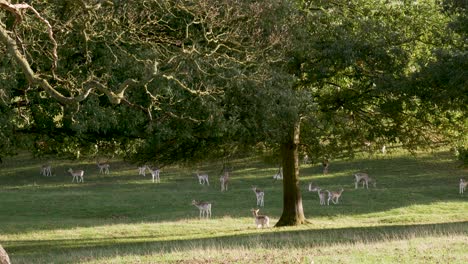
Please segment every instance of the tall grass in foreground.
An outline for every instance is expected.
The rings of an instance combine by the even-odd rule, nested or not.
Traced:
[[[282,183],[272,178],[277,169],[254,159],[235,161],[229,192],[221,193],[219,183],[220,164],[207,165],[202,169],[210,175],[211,187],[199,185],[192,168],[169,167],[161,173],[161,184],[153,184],[150,177],[139,176],[136,167],[117,160],[111,162],[111,175],[102,175],[94,162],[52,161],[54,177],[39,176],[41,161],[24,154],[13,159],[6,159],[0,168],[0,241],[9,253],[13,263],[256,263],[396,263],[468,263],[468,195],[458,195],[458,178],[467,176],[467,172],[458,167],[448,152],[422,153],[415,157],[402,152],[383,156],[364,156],[351,160],[332,160],[329,175],[322,175],[320,167],[314,164],[302,166],[301,171],[304,210],[311,224],[294,227],[257,229],[250,211],[256,204],[256,198],[250,186],[255,185],[265,191],[265,206],[260,213],[269,215],[273,224],[278,220],[282,209]],[[330,190],[345,189],[338,205],[320,206],[317,194],[305,191],[310,181]],[[354,190],[352,172],[367,170],[371,176],[377,179],[377,188]],[[191,205],[192,199],[211,201],[213,205],[213,219],[198,219],[198,209]],[[85,169],[85,184],[72,184],[66,169]]]

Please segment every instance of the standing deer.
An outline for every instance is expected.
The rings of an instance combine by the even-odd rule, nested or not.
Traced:
[[[205,218],[211,218],[211,203],[207,202],[199,202],[195,200],[192,200],[192,205],[196,206],[199,209],[200,213],[199,217],[201,218],[205,216],[207,217]]]
[[[358,183],[362,181],[363,185],[363,189],[365,184],[366,188],[367,189],[368,189],[368,185],[370,181],[372,183],[375,188],[376,186],[376,182],[373,178],[369,177],[370,176],[366,173],[361,173],[363,172],[354,174],[355,180],[355,189],[359,188],[358,187]]]
[[[229,178],[229,172],[226,170],[224,170],[224,174],[220,177],[221,188],[221,192],[226,191],[228,190]]]
[[[142,165],[144,166],[138,167],[139,171],[139,175],[141,175],[146,176],[146,172],[147,168],[149,171],[149,167],[146,165]]]
[[[258,215],[259,209],[251,209],[251,213],[252,211],[254,218],[255,216],[255,223],[258,229],[259,228],[269,227],[269,217],[264,215]]]
[[[264,192],[257,188],[258,187],[252,186],[252,190],[253,190],[256,196],[257,202],[257,206],[259,206],[263,207],[264,205]]]
[[[279,169],[277,173],[273,176],[273,179],[278,180],[284,179],[283,178],[283,172],[282,167],[279,167]]]
[[[51,165],[49,164],[45,164],[41,166],[41,175],[46,176],[52,176],[51,169]]]
[[[459,193],[462,194],[463,194],[468,184],[468,182],[467,182],[462,178],[460,179],[459,188]]]
[[[318,187],[317,191],[320,201],[320,205],[325,205],[326,203],[326,197],[328,193],[328,190],[322,190],[319,188]]]
[[[99,163],[98,161],[97,165],[100,171],[100,174],[109,174],[109,170],[110,166],[108,163]]]
[[[334,191],[330,192],[329,190],[328,193],[328,199],[327,204],[328,206],[330,201],[331,201],[335,204],[338,204],[339,200],[340,197],[344,190],[342,187],[341,190],[336,192]]]
[[[324,159],[322,163],[323,169],[323,174],[328,174],[329,170],[329,166],[330,164],[328,159]]]
[[[71,174],[73,178],[72,179],[72,184],[76,178],[77,183],[82,182],[84,182],[84,171],[82,170],[73,171],[73,169],[69,168],[68,172]]]
[[[202,174],[200,175],[197,171],[196,176],[198,177],[199,183],[200,185],[204,185],[206,183],[209,187],[209,178],[208,174]]]
[[[152,180],[153,184],[155,182],[160,183],[160,171],[157,167],[156,169],[150,169],[150,171],[152,176]]]

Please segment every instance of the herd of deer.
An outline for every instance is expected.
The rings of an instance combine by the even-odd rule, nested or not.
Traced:
[[[318,186],[316,186],[311,182],[310,184],[309,182],[308,190],[311,192],[317,192],[319,197],[320,203],[320,205],[329,205],[330,201],[335,204],[339,204],[339,200],[344,190],[342,187],[339,191],[334,191],[324,190]],[[372,183],[375,188],[376,186],[376,181],[367,174],[367,173],[360,172],[355,174],[354,173],[355,183],[355,189],[359,188],[358,187],[358,184],[362,182],[362,183],[363,189],[365,185],[368,190],[368,183]],[[328,173],[328,162],[326,167]]]
[[[311,182],[308,186],[308,192],[318,192],[320,205],[330,205],[330,201],[334,204],[338,204],[344,189],[342,188],[338,191],[329,191],[316,186]],[[362,183],[362,188],[369,188],[369,182],[376,188],[376,181],[366,173],[362,172],[354,173],[355,189],[357,189],[359,184]],[[199,210],[199,217],[211,218],[211,207],[213,203],[193,200],[192,205],[196,206]],[[152,176],[152,181],[158,183],[160,182],[160,168],[152,168],[146,165],[144,165],[138,168],[139,175],[146,176],[146,171],[150,172]],[[255,223],[258,228],[269,227],[269,220],[268,216],[258,214],[259,209],[252,209],[251,211],[255,219]],[[73,170],[71,167],[68,171],[72,176],[72,182],[76,181],[77,183],[84,182],[84,170]],[[264,200],[265,192],[252,185],[252,191],[255,193],[257,202],[257,207],[264,207]],[[229,182],[229,172],[225,169],[219,180],[220,180],[221,192],[227,191]],[[200,174],[197,170],[196,176],[200,185],[210,185],[208,174]],[[97,165],[101,174],[109,174],[110,163],[103,163],[97,162]],[[43,176],[52,176],[51,164],[43,164],[40,171]],[[459,193],[463,194],[468,184],[464,179],[460,179],[459,188]],[[329,162],[326,158],[322,163],[323,170],[323,174],[328,174],[329,170]],[[273,177],[276,180],[283,179],[283,172],[281,166],[278,171]]]

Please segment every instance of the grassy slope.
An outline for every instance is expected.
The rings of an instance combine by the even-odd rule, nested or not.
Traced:
[[[466,177],[466,172],[457,167],[446,151],[415,156],[404,154],[360,158],[349,161],[332,161],[329,175],[321,175],[319,166],[307,165],[302,167],[303,205],[310,224],[297,227],[256,230],[249,210],[255,206],[255,196],[250,188],[254,184],[265,191],[265,207],[260,212],[271,216],[273,224],[280,216],[282,207],[282,183],[271,179],[277,169],[254,160],[240,160],[235,163],[229,192],[221,193],[218,178],[219,164],[203,168],[210,176],[211,187],[200,186],[192,170],[185,168],[167,168],[161,174],[161,184],[152,184],[149,176],[138,176],[136,167],[118,161],[111,163],[111,175],[99,175],[97,166],[92,162],[52,161],[54,177],[39,176],[40,161],[25,155],[5,160],[0,167],[0,242],[5,247],[14,263],[137,263],[180,262],[184,263],[227,262],[249,263],[254,261],[282,263],[329,263],[334,262],[357,263],[394,262],[415,263],[468,263],[468,193],[462,197],[458,193],[459,177]],[[307,182],[311,181],[330,190],[345,189],[339,205],[320,206],[317,194],[306,192]],[[365,168],[377,181],[377,189],[354,189],[352,173]],[[192,199],[213,201],[213,220],[199,220],[197,209],[189,203]],[[86,170],[84,184],[71,184],[71,176],[65,172],[69,167]]]

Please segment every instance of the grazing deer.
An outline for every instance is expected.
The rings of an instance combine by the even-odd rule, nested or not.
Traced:
[[[211,203],[207,202],[199,202],[195,200],[192,200],[192,205],[196,206],[199,209],[200,213],[199,217],[201,218],[204,216],[206,216],[206,218],[211,218]]]
[[[226,170],[225,170],[223,175],[220,178],[221,188],[221,192],[226,191],[228,190],[229,178],[229,172]]]
[[[138,167],[139,173],[138,175],[141,175],[146,176],[146,170],[149,169],[147,165],[142,165],[144,166]]]
[[[77,183],[82,182],[84,182],[84,171],[82,170],[73,171],[70,167],[68,171],[71,174],[73,178],[72,179],[72,184],[74,181],[76,177],[76,179]]]
[[[319,186],[315,186],[312,182],[310,184],[309,182],[308,188],[309,192],[314,192],[320,190],[320,187]]]
[[[41,166],[41,175],[46,176],[52,176],[51,169],[51,165],[47,164],[45,164]]]
[[[1,245],[0,246],[0,264],[11,264],[10,259],[7,253]]]
[[[460,179],[459,188],[459,193],[462,194],[463,194],[468,184],[468,182],[467,182],[462,178]]]
[[[376,186],[376,181],[372,178],[366,173],[356,173],[355,175],[354,173],[355,181],[355,189],[359,188],[358,187],[358,183],[362,181],[363,185],[363,189],[365,184],[366,188],[367,189],[368,189],[368,185],[370,181],[372,183],[375,188]]]
[[[209,187],[209,178],[208,174],[202,174],[200,175],[197,171],[196,176],[198,177],[199,183],[200,185],[204,185],[206,183]]]
[[[278,180],[284,179],[283,178],[283,171],[281,167],[280,167],[278,171],[273,177],[273,179]]]
[[[152,180],[153,184],[155,182],[160,183],[160,171],[157,167],[156,169],[150,169],[150,171],[152,176]]]
[[[337,192],[333,191],[332,192],[328,191],[328,199],[327,204],[328,206],[330,201],[331,201],[335,204],[338,204],[339,200],[340,197],[344,190],[343,187],[341,190]]]
[[[318,187],[317,191],[320,201],[320,205],[325,205],[326,203],[326,197],[328,193],[328,190],[322,190],[319,188]]]
[[[109,174],[109,170],[110,166],[108,163],[99,163],[98,161],[97,165],[100,171],[100,174]]]
[[[257,188],[258,187],[252,186],[252,190],[253,190],[256,196],[257,202],[257,206],[259,206],[263,207],[264,205],[264,192]]]
[[[329,170],[329,161],[328,159],[324,159],[322,163],[323,169],[323,174],[328,174]]]
[[[251,213],[252,211],[254,218],[255,216],[255,223],[258,229],[259,228],[269,227],[269,217],[264,215],[258,215],[259,209],[251,209]]]

